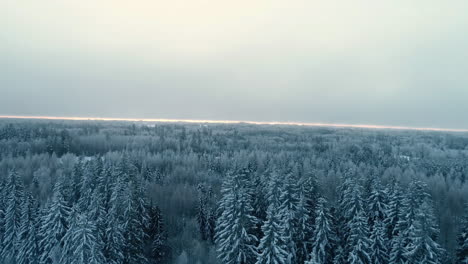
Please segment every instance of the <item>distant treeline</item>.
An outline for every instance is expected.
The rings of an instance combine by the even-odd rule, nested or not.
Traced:
[[[388,263],[468,263],[468,234],[468,221],[465,205],[468,200],[468,135],[462,133],[316,128],[292,126],[222,125],[103,122],[0,120],[0,263],[211,263]]]

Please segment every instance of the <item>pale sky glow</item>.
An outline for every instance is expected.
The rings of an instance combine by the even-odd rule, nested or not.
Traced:
[[[65,1],[52,0],[34,1],[6,1],[0,3],[0,113],[5,115],[137,117],[159,119],[238,120],[316,123],[374,124],[387,126],[436,127],[468,129],[468,29],[468,1],[427,1],[316,0],[266,1],[261,0],[217,1],[200,0],[148,1],[99,0]]]

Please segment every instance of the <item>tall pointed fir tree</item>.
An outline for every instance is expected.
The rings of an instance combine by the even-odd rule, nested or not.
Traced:
[[[3,240],[5,228],[5,220],[6,200],[6,193],[3,178],[0,178],[0,261],[1,259],[1,254],[3,247]]]
[[[461,222],[461,226],[457,241],[458,243],[456,253],[456,259],[457,263],[466,264],[468,264],[468,204],[466,204],[465,207],[465,213],[463,217]]]
[[[354,184],[353,180],[349,174],[347,177],[344,177],[343,182],[337,188],[337,192],[339,195],[338,203],[338,207],[334,211],[336,216],[334,219],[333,228],[335,232],[337,237],[335,255],[334,260],[334,264],[343,264],[347,263],[347,260],[349,248],[348,244],[349,234],[349,228],[348,224],[350,220],[349,216],[347,213],[348,208],[351,206],[350,203],[351,198],[352,190]]]
[[[277,172],[272,173],[268,188],[269,206],[268,206],[266,219],[262,226],[262,233],[264,234],[260,241],[258,248],[259,253],[256,264],[285,264],[289,263],[288,258],[288,254],[285,250],[285,246],[284,233],[280,214],[277,209],[280,204],[279,194],[282,184]]]
[[[93,193],[90,204],[90,208],[87,212],[89,221],[92,221],[95,226],[95,235],[98,243],[102,245],[106,245],[106,225],[108,214],[105,207],[105,198],[103,193],[102,193],[96,188]],[[101,250],[103,251],[103,247]]]
[[[374,180],[372,185],[370,194],[367,205],[369,217],[369,225],[372,229],[375,221],[384,221],[387,217],[386,213],[387,213],[388,204],[388,199],[387,194],[381,185],[379,180]]]
[[[433,208],[428,201],[424,201],[419,211],[418,210],[414,224],[415,228],[411,234],[414,236],[411,241],[406,247],[405,258],[406,256],[410,263],[442,264],[444,250],[435,240],[438,233],[438,228],[433,211]]]
[[[306,203],[307,205],[306,197],[303,192],[300,191],[298,195],[299,195],[296,214],[296,220],[295,227],[294,238],[296,249],[296,262],[300,263],[304,263],[308,258],[310,245],[312,244],[311,236],[309,235],[313,234],[313,230],[310,230],[314,227],[309,223],[312,222],[311,216],[307,210]],[[315,222],[315,220],[312,221]]]
[[[80,197],[81,188],[83,175],[83,161],[81,157],[80,157],[76,163],[74,164],[73,171],[73,177],[72,175],[73,181],[73,188],[72,203],[74,203],[78,201]]]
[[[317,202],[319,198],[319,185],[314,171],[310,171],[305,174],[299,182],[298,182],[301,188],[301,191],[304,195],[305,209],[308,214],[308,219],[309,217],[307,229],[308,232],[307,237],[312,237],[314,230],[314,222],[316,218],[316,210]],[[311,244],[309,242],[308,248],[310,251]]]
[[[399,219],[402,214],[402,207],[403,207],[402,203],[403,197],[401,188],[397,185],[395,185],[390,192],[389,197],[389,201],[388,206],[386,212],[386,217],[384,221],[387,232],[387,237],[391,242],[394,237],[399,235],[399,231],[397,227]]]
[[[22,180],[15,170],[10,172],[7,183],[5,187],[6,197],[6,207],[4,219],[4,230],[3,245],[1,254],[1,258],[4,263],[8,263],[15,264],[19,248],[21,225],[22,204],[24,197],[24,188]]]
[[[298,218],[297,220],[299,198],[297,186],[292,174],[288,173],[285,177],[285,179],[281,189],[279,210],[281,217],[281,223],[282,221],[285,243],[285,249],[288,253],[289,257],[288,258],[290,263],[296,263],[297,259],[297,241],[295,240],[297,236],[296,234],[297,230]]]
[[[252,232],[255,227],[257,220],[253,215],[254,210],[252,206],[251,190],[249,188],[247,175],[242,170],[228,175],[222,187],[221,192],[222,196],[219,207],[222,211],[216,225],[216,236],[215,240],[219,259],[224,263],[229,264],[247,264],[254,263],[257,254],[256,250],[256,246],[258,239]]]
[[[312,239],[314,230],[316,215],[316,204],[319,197],[318,192],[318,183],[314,172],[310,168],[297,183],[299,192],[298,213],[298,229],[296,233],[297,249],[297,261],[301,263],[308,259],[308,258],[312,248]]]
[[[345,218],[350,219],[347,223],[347,229],[349,233],[347,248],[347,259],[349,264],[370,264],[370,245],[369,232],[368,219],[363,208],[362,187],[356,183],[353,183],[344,195],[344,200]]]
[[[202,184],[197,185],[198,193],[197,215],[197,220],[199,228],[200,236],[202,240],[207,240],[209,237],[208,219],[208,215],[209,209],[207,208],[208,206],[208,200],[206,186]]]
[[[117,174],[116,177],[115,181],[112,186],[111,190],[112,188],[109,204],[109,209],[106,223],[105,240],[106,242],[104,246],[104,256],[109,264],[124,264],[124,256],[123,252],[124,248],[124,236],[123,223],[122,214],[123,216],[122,202],[124,194],[124,185],[123,178]]]
[[[19,250],[17,256],[17,264],[39,264],[39,255],[40,251],[39,244],[39,233],[38,235],[39,227],[39,209],[37,201],[33,197],[30,193],[26,195],[24,204],[23,204],[21,216],[21,224],[19,238],[20,236]]]
[[[369,230],[366,216],[365,216],[363,211],[357,211],[353,218],[349,224],[350,234],[349,241],[349,245],[348,264],[368,264],[372,263],[370,258],[371,254],[370,242],[369,235]]]
[[[408,263],[405,256],[406,251],[404,241],[401,236],[394,236],[391,241],[390,243],[390,247],[389,262],[391,264],[408,264]]]
[[[417,226],[416,219],[423,203],[431,198],[430,197],[426,190],[425,184],[418,180],[414,179],[411,183],[408,190],[402,197],[400,213],[398,216],[398,220],[393,229],[393,237],[391,241],[390,260],[391,263],[403,263],[407,262],[411,263],[408,253],[409,248],[416,243],[416,238]],[[394,212],[390,212],[392,217],[396,217]],[[394,197],[397,199],[398,195]],[[397,206],[396,201],[394,205]]]
[[[145,229],[145,225],[148,219],[146,208],[147,208],[145,198],[138,181],[136,179],[132,179],[126,189],[125,199],[123,201],[124,210],[123,213],[123,226],[125,242],[124,252],[124,263],[130,264],[135,263],[141,263],[143,264],[147,262],[144,252],[144,242],[146,238]]]
[[[258,238],[263,236],[262,226],[267,217],[267,209],[269,205],[268,200],[265,194],[268,190],[268,185],[269,181],[267,177],[273,173],[277,173],[275,169],[273,168],[262,174],[253,171],[255,167],[251,164],[249,164],[247,171],[249,174],[249,181],[250,187],[252,191],[252,206],[254,209],[253,216],[257,218],[257,223],[252,233]]]
[[[163,217],[159,207],[152,204],[150,204],[147,210],[148,212],[148,220],[145,231],[147,235],[145,243],[146,253],[147,258],[151,264],[157,264],[162,262],[167,259],[170,253],[169,248],[166,243],[167,238],[167,234],[165,230]]]
[[[326,200],[323,198],[319,198],[317,202],[316,211],[315,228],[313,233],[312,244],[312,248],[309,259],[305,264],[332,264],[334,259],[333,250],[335,246],[336,237],[332,229],[332,217],[329,211],[326,206]]]
[[[40,264],[57,263],[59,260],[63,244],[62,240],[68,228],[68,218],[70,213],[70,209],[65,200],[62,191],[62,185],[59,177],[59,179],[54,186],[53,197],[49,202],[42,218],[40,230],[41,237],[40,246],[42,251],[40,259]]]
[[[86,212],[82,213],[74,212],[73,217],[70,221],[70,227],[63,239],[64,243],[60,263],[81,264],[99,264],[106,263],[102,252],[103,245],[100,242],[98,236],[96,226],[92,220],[90,220]]]
[[[387,264],[389,260],[388,255],[388,240],[386,235],[386,231],[383,223],[381,219],[376,218],[374,221],[374,225],[372,229],[370,238],[371,244],[371,263],[376,264]]]

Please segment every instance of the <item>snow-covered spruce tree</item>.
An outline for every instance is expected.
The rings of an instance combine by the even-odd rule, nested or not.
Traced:
[[[224,263],[229,264],[247,264],[254,263],[257,255],[256,248],[258,238],[253,235],[252,231],[256,224],[257,220],[253,215],[254,210],[252,206],[251,193],[246,175],[247,174],[239,172],[228,174],[221,190],[222,197],[219,206],[221,213],[216,225],[216,236],[215,240],[219,259]]]
[[[401,188],[396,184],[392,189],[389,197],[389,201],[388,206],[386,212],[386,217],[384,221],[387,232],[387,236],[390,241],[395,237],[399,235],[399,231],[397,228],[398,222],[403,213],[402,209],[403,205],[402,203],[403,197]]]
[[[349,236],[346,243],[345,248],[347,255],[347,259],[348,263],[353,264],[370,263],[370,244],[369,233],[368,218],[365,213],[362,196],[362,187],[355,182],[351,182],[343,195],[342,207],[344,211],[344,219],[347,220],[346,228]]]
[[[438,233],[438,227],[436,223],[432,205],[430,205],[428,201],[424,201],[416,216],[414,224],[415,228],[414,232],[409,233],[414,236],[406,247],[405,256],[409,261],[409,263],[413,263],[442,264],[442,261],[444,250],[435,240],[434,236]]]
[[[2,251],[3,245],[3,239],[5,228],[4,223],[5,225],[5,220],[6,200],[6,194],[3,178],[0,178],[0,255]],[[0,261],[1,259],[1,255],[0,256]]]
[[[48,205],[41,220],[42,224],[40,228],[40,233],[41,237],[40,246],[42,251],[40,259],[40,263],[45,264],[58,262],[63,244],[62,239],[68,228],[68,218],[70,213],[70,209],[65,200],[62,191],[61,181],[59,180],[55,183],[53,196]]]
[[[124,264],[124,257],[123,253],[124,245],[124,237],[122,214],[123,216],[122,201],[124,192],[123,191],[124,185],[122,177],[117,177],[113,185],[110,199],[109,204],[109,211],[107,217],[105,234],[106,234],[105,240],[106,242],[104,246],[104,256],[109,264]]]
[[[335,216],[333,224],[333,229],[337,237],[336,246],[335,258],[334,263],[346,263],[349,251],[349,245],[348,241],[349,237],[349,223],[351,219],[347,212],[348,208],[352,207],[350,204],[351,198],[352,190],[355,184],[351,176],[344,178],[342,183],[337,188],[337,192],[339,195],[338,204],[337,208],[332,208]]]
[[[85,163],[84,164],[83,174],[81,183],[80,198],[78,199],[79,211],[87,211],[92,209],[87,207],[89,207],[92,200],[93,193],[96,187],[97,187],[98,179],[102,170],[100,162],[97,162],[96,159],[92,159],[92,160]]]
[[[290,173],[285,176],[285,179],[282,186],[280,192],[280,201],[279,210],[281,218],[283,229],[283,234],[285,241],[285,245],[284,249],[288,252],[289,258],[290,263],[296,263],[297,259],[297,241],[295,240],[297,236],[296,234],[298,221],[297,217],[299,208],[298,205],[299,201],[298,190],[296,182],[292,174]]]
[[[92,220],[90,220],[87,214],[75,212],[71,220],[70,227],[63,239],[64,243],[60,263],[81,264],[99,264],[106,263],[102,252],[103,245],[100,242],[98,236],[97,238],[96,226]]]
[[[79,158],[78,162],[74,165],[72,178],[73,186],[72,184],[73,190],[72,201],[70,202],[74,203],[78,201],[80,197],[81,188],[83,177],[83,159]]]
[[[144,241],[146,240],[145,225],[147,223],[148,217],[146,209],[147,208],[146,201],[142,192],[141,187],[135,179],[129,183],[123,202],[124,209],[123,214],[123,226],[125,242],[124,251],[124,263],[132,264],[133,263],[146,263],[147,261],[144,252]]]
[[[398,244],[406,248],[410,244],[412,243],[415,238],[415,231],[416,227],[415,225],[416,217],[424,200],[429,197],[425,191],[422,184],[418,181],[413,180],[413,181],[410,185],[409,189],[403,196],[401,213],[398,217],[398,221],[396,226],[394,229],[394,233],[398,233]]]
[[[373,228],[371,232],[371,238],[370,236],[371,246],[371,263],[376,264],[387,264],[389,260],[388,253],[388,241],[385,230],[383,222],[379,219],[375,219]]]
[[[250,188],[252,191],[252,206],[254,209],[253,216],[258,220],[256,225],[253,231],[253,235],[259,238],[263,236],[262,225],[266,221],[267,215],[267,209],[269,205],[268,198],[266,194],[268,191],[268,185],[269,183],[268,176],[277,173],[276,169],[272,168],[261,174],[253,171],[254,166],[250,164],[248,171],[249,175],[249,180]]]
[[[350,222],[353,218],[356,213],[360,211],[364,211],[364,206],[362,198],[362,187],[360,186],[350,178],[347,178],[339,188],[338,188],[341,195],[339,203],[340,210],[343,216],[345,222]]]
[[[335,244],[336,237],[332,229],[332,217],[329,212],[326,206],[326,200],[323,198],[319,198],[317,202],[316,210],[315,229],[313,234],[312,242],[313,240],[311,255],[310,253],[310,258],[305,264],[332,264],[334,259],[333,249]]]
[[[207,226],[208,232],[208,239],[210,243],[214,243],[216,228],[216,222],[217,218],[216,211],[217,213],[217,209],[214,204],[213,207],[209,209],[208,216]]]
[[[22,180],[15,170],[10,172],[6,186],[5,185],[6,198],[5,202],[6,206],[4,224],[4,230],[3,243],[1,257],[4,263],[10,263],[14,264],[19,250],[19,237],[21,226],[21,221],[22,207],[24,196],[24,188]]]
[[[38,232],[39,228],[39,208],[37,202],[30,193],[26,195],[24,204],[23,204],[21,216],[21,221],[19,237],[20,238],[19,245],[19,250],[16,259],[18,264],[39,264],[39,253],[40,253]]]
[[[166,244],[167,236],[164,225],[163,217],[159,207],[152,204],[151,203],[147,209],[148,213],[148,221],[145,227],[145,232],[147,235],[145,243],[146,253],[147,258],[150,262],[155,264],[160,263],[166,258],[169,253],[169,249]]]
[[[297,243],[297,262],[302,263],[308,259],[312,248],[312,237],[313,237],[316,215],[316,205],[318,197],[318,184],[315,175],[311,170],[303,175],[301,179],[297,182],[298,186],[299,194],[297,218],[297,230],[295,240]]]
[[[348,259],[352,249],[355,245],[356,241],[352,242],[352,238],[354,230],[351,230],[354,223],[354,225],[358,224],[359,216],[366,217],[366,223],[363,227],[363,230],[357,232],[364,232],[369,240],[369,233],[368,219],[365,213],[364,202],[362,196],[363,191],[362,186],[352,180],[345,179],[344,185],[348,185],[344,190],[343,197],[341,201],[340,208],[342,210],[341,214],[343,215],[341,221],[343,221],[341,228],[344,230],[340,230],[342,236],[341,239],[341,244]]]
[[[197,187],[198,193],[197,215],[197,220],[199,228],[200,235],[202,240],[207,240],[208,238],[208,227],[207,229],[208,221],[208,210],[207,205],[208,207],[208,201],[206,193],[206,188],[203,184],[199,184]]]
[[[375,221],[384,221],[387,217],[387,212],[388,204],[387,206],[388,200],[387,193],[382,188],[380,181],[376,180],[373,183],[367,205],[367,209],[369,218],[369,224],[372,229]]]
[[[457,241],[458,242],[456,254],[456,259],[457,263],[466,264],[468,264],[468,203],[465,208],[465,213],[461,222],[461,226]]]
[[[371,250],[370,246],[371,242],[369,238],[369,230],[367,221],[367,217],[365,216],[363,211],[357,211],[353,218],[349,224],[350,236],[348,240],[349,242],[349,252],[347,260],[349,264],[371,264]]]
[[[89,210],[87,212],[89,220],[93,222],[96,227],[95,234],[96,238],[100,244],[105,245],[106,243],[106,225],[108,214],[105,208],[105,198],[103,193],[102,193],[96,188],[93,193],[91,197],[91,201],[89,206]]]
[[[390,248],[391,246],[389,257],[389,264],[406,264],[408,263],[405,256],[404,255],[406,251],[403,239],[399,236],[394,236],[390,243]]]
[[[308,258],[310,252],[308,249],[312,243],[312,238],[310,235],[314,233],[310,229],[314,227],[310,225],[311,220],[310,215],[306,208],[306,199],[304,193],[300,192],[297,206],[294,239],[296,247],[296,262],[300,263],[304,263]]]
[[[277,209],[280,203],[279,194],[282,183],[277,173],[272,173],[268,189],[269,205],[267,211],[267,217],[262,226],[262,232],[264,235],[261,239],[258,248],[259,253],[256,264],[285,264],[289,263],[288,258],[288,253],[284,250],[285,244],[283,235],[284,231],[282,226],[281,217]]]

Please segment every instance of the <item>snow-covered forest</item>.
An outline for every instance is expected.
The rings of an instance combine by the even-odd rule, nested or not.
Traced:
[[[129,122],[0,120],[0,263],[7,264],[99,264],[205,263],[268,264],[333,264],[429,264],[468,263],[468,134],[460,133],[281,126],[208,124],[185,124]]]

